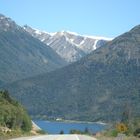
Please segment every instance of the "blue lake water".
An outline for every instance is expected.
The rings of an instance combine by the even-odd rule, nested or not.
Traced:
[[[38,120],[34,121],[39,127],[45,131],[50,134],[59,134],[61,130],[62,132],[62,129],[65,134],[69,134],[70,130],[74,129],[77,130],[84,131],[86,128],[90,131],[88,132],[94,133],[99,132],[105,129],[106,127],[107,129],[107,126],[102,124],[96,123],[79,123],[71,122],[73,123],[69,122],[59,122],[45,121]]]

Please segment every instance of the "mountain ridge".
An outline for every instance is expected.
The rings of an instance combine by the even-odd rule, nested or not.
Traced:
[[[34,29],[30,27],[27,25],[26,24],[23,28],[33,36],[37,38],[41,41],[53,48],[56,52],[57,53],[68,62],[70,63],[79,60],[83,57],[96,49],[112,39],[112,38],[99,37],[93,36],[81,35],[73,32],[67,31],[61,31],[53,33],[49,33],[45,31],[41,31],[37,29]]]
[[[131,112],[131,117],[139,116],[140,102],[139,104],[140,96],[140,55],[140,26],[136,26],[136,27],[114,39],[110,42],[106,43],[104,46],[97,49],[85,57],[78,61],[74,63],[62,68],[52,72],[48,74],[39,75],[35,77],[21,81],[16,82],[6,87],[11,91],[12,95],[22,102],[27,108],[30,113],[34,116],[38,114],[56,118],[59,117],[66,119],[93,121],[104,121],[108,122],[121,120],[122,113],[126,111],[126,105],[128,109],[129,107],[129,112]],[[31,103],[30,98],[32,101]]]

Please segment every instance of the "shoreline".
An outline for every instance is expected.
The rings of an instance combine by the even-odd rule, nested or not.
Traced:
[[[94,122],[86,121],[82,121],[70,120],[59,120],[61,121],[56,120],[56,122],[62,122],[75,123],[86,123],[91,124],[95,123],[105,125],[107,125],[107,123],[102,122],[98,121],[100,122]]]
[[[92,124],[97,124],[106,125],[108,124],[100,121],[96,122],[84,121],[70,120],[57,119],[55,120],[42,120],[42,121],[55,122],[59,122],[72,123],[82,123],[85,124],[83,123]],[[34,120],[32,121],[36,121],[38,120]]]

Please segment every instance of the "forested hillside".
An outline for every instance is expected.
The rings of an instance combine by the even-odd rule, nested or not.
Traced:
[[[120,120],[123,112],[128,108],[131,113],[132,118],[140,115],[140,53],[140,26],[136,26],[136,27],[120,36],[116,38],[112,41],[103,46],[79,61],[75,63],[63,68],[53,72],[44,74],[31,78],[20,81],[15,82],[11,84],[6,87],[11,91],[11,95],[15,97],[26,106],[30,114],[35,115],[33,116],[39,115],[43,116],[44,115],[51,118],[60,117],[67,119],[81,120],[98,121],[113,121]]]
[[[31,129],[32,128],[32,124],[30,118],[27,114],[27,113],[23,107],[16,101],[12,99],[9,95],[8,91],[0,91],[0,136],[12,135],[17,134],[17,135],[22,133],[23,132],[29,132]],[[1,140],[1,136],[0,138]]]

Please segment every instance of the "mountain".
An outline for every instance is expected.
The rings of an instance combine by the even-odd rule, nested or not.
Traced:
[[[111,40],[111,38],[99,37],[87,36],[79,35],[79,34],[67,31],[63,31],[54,33],[50,33],[42,31],[35,29],[32,28],[26,25],[25,24],[24,29],[28,32],[32,35],[32,36],[37,38],[41,41],[48,45],[62,57],[66,61],[70,63],[76,61],[80,59],[84,56],[88,54],[97,48],[103,45],[107,42]]]
[[[111,41],[94,51],[90,54],[79,61],[74,63],[55,71],[20,81],[15,82],[10,85],[5,86],[12,94],[12,96],[16,97],[28,110],[31,115],[46,115],[50,118],[55,117],[53,118],[61,117],[65,119],[83,120],[94,121],[113,121],[120,120],[124,112],[130,112],[130,116],[132,115],[133,117],[140,116],[140,75],[140,25],[134,28]]]
[[[33,37],[21,27],[16,24],[15,22],[1,14],[0,15],[0,84],[6,83],[25,78],[45,72],[51,71],[55,69],[59,68],[65,65],[66,63],[61,57],[48,46],[43,43],[37,39]]]

